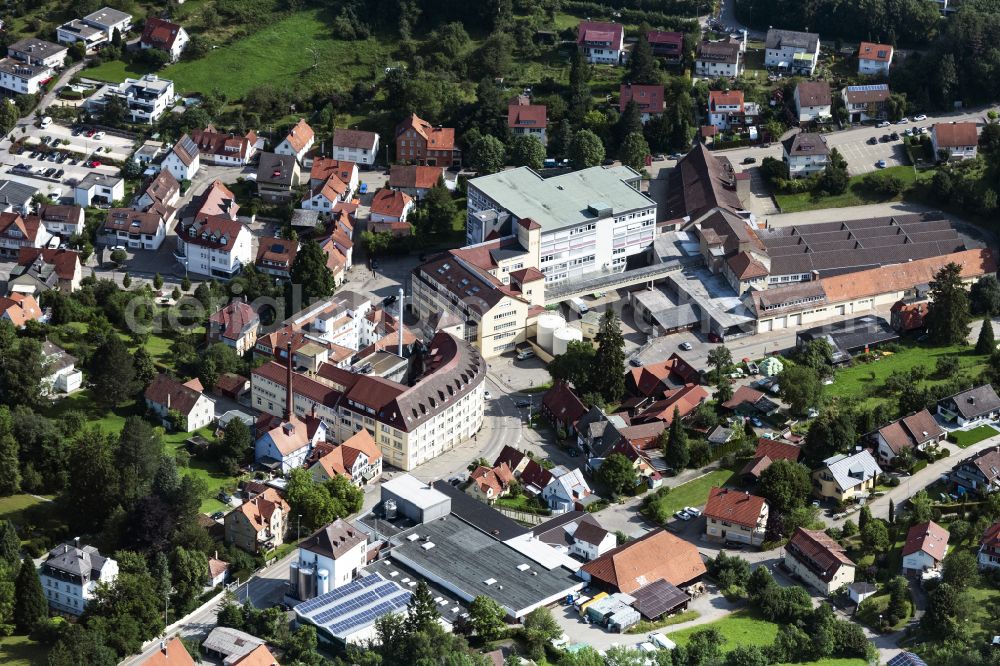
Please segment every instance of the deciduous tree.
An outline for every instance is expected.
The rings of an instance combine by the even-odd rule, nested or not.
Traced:
[[[526,166],[536,170],[543,168],[545,156],[545,146],[534,136],[524,134],[513,137],[515,138],[511,141],[509,162],[514,166]]]
[[[789,460],[777,460],[761,473],[757,489],[757,493],[768,500],[772,510],[781,513],[786,513],[803,505],[809,496],[812,487],[809,470],[802,464]]]
[[[569,158],[574,169],[581,169],[600,165],[605,159],[605,149],[599,137],[589,130],[579,130],[574,134],[569,147]]]
[[[637,475],[631,462],[622,453],[613,453],[605,458],[598,471],[598,477],[613,495],[619,495],[626,491],[630,491],[635,487]]]
[[[492,641],[502,637],[506,628],[505,619],[505,612],[496,601],[489,597],[481,595],[474,598],[469,607],[471,623],[476,634],[486,641]]]
[[[335,282],[333,274],[327,265],[327,257],[318,243],[311,239],[302,243],[293,263],[290,274],[292,284],[300,286],[303,302],[307,303],[330,296],[334,292]]]

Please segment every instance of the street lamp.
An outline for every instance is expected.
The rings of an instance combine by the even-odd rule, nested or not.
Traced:
[[[302,514],[297,514],[297,542],[300,538],[301,515]]]

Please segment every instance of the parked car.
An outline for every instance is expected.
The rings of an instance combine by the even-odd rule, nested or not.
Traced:
[[[878,139],[876,137],[872,136],[867,140],[867,144],[871,145],[875,145],[878,143]]]
[[[702,514],[701,510],[697,509],[698,508],[688,506],[683,509],[690,515],[694,517],[698,517]]]
[[[909,118],[904,117],[897,121],[898,126],[899,125],[906,124],[909,122]]]
[[[689,351],[693,349],[693,345],[689,342],[685,342],[680,343],[679,348],[685,351]]]
[[[96,130],[92,129],[88,129],[90,130],[87,130],[86,135],[88,138],[91,138],[96,134]]]
[[[890,122],[888,121],[882,121],[877,124],[877,128],[882,128],[890,126]]]
[[[923,121],[927,120],[927,116],[924,114],[919,114],[912,119],[915,121]]]
[[[879,169],[883,169],[887,167],[887,162],[884,160],[879,160],[876,164],[876,165]]]
[[[524,408],[532,406],[532,401],[527,399],[520,399],[515,402],[515,406],[518,408]]]
[[[891,140],[889,134],[885,134],[880,137],[879,141],[883,143],[888,142]]]
[[[92,138],[95,140],[100,140],[104,138],[105,136],[105,132],[101,131],[94,134]]]
[[[747,157],[743,159],[742,164],[753,164],[757,162],[757,159],[754,157]]]
[[[692,516],[684,510],[679,510],[673,514],[675,518],[677,518],[684,521],[688,521],[692,519]]]
[[[87,161],[86,166],[92,168],[100,167],[102,164],[100,161],[96,160],[92,160],[88,162]]]
[[[635,357],[632,357],[634,358],[629,359],[629,364],[634,367],[640,367],[642,366],[642,362],[639,358]]]
[[[750,419],[752,424],[757,427],[763,427],[763,423],[759,417],[754,416]]]
[[[900,139],[900,136],[898,132],[892,132],[890,135],[891,140],[895,141]]]
[[[570,447],[567,452],[570,457],[574,458],[579,456],[579,452],[577,448],[573,447]]]
[[[393,304],[397,300],[397,296],[395,295],[389,295],[383,299],[383,306],[387,306]]]

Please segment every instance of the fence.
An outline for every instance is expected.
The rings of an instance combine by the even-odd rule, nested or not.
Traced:
[[[502,514],[518,522],[533,526],[543,523],[551,517],[547,515],[540,515],[496,505],[494,507]]]

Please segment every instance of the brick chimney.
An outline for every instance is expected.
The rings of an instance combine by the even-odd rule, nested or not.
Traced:
[[[287,342],[287,369],[286,396],[285,421],[291,421],[294,412],[293,407],[293,364],[292,341]]]

